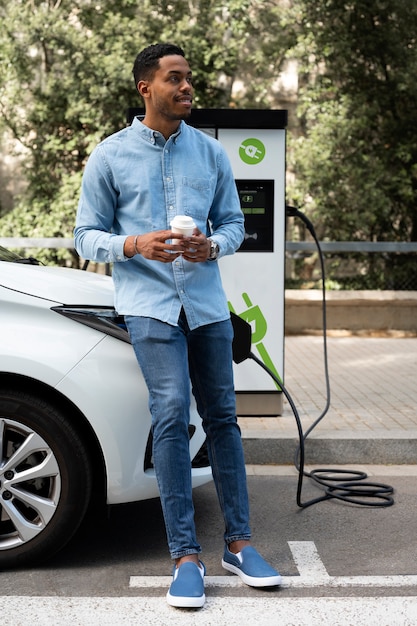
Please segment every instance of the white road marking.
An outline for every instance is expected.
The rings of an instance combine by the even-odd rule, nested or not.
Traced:
[[[172,581],[172,576],[130,576],[129,588],[154,588],[169,587]],[[220,587],[233,588],[244,586],[238,577],[225,575],[226,576],[204,576],[204,582],[206,588]]]
[[[288,543],[300,576],[283,576],[281,588],[309,588],[324,587],[337,588],[358,586],[363,587],[393,587],[397,588],[413,586],[417,587],[417,575],[362,576],[330,576],[321,560],[314,543],[309,541]],[[152,588],[169,587],[172,578],[167,576],[131,576],[129,584],[130,588]],[[247,587],[238,577],[233,575],[223,576],[205,576],[205,588],[212,588],[217,587],[230,588]]]
[[[330,576],[321,560],[314,542],[304,541],[302,542],[288,542],[300,575],[299,577],[283,577],[283,587],[350,587],[354,586],[375,587],[401,587],[416,586],[417,590],[417,575],[362,576]]]
[[[306,580],[310,580],[316,583],[322,583],[327,584],[330,578],[325,567],[320,558],[314,542],[310,541],[295,542],[291,541],[288,543],[301,578]]]
[[[214,626],[238,626],[251,623],[262,626],[352,626],[417,626],[417,596],[351,597],[351,593],[345,597],[317,597],[283,598],[279,591],[260,595],[254,593],[249,596],[244,594],[233,597],[207,594],[206,606],[198,610],[176,609],[167,605],[164,596],[172,578],[167,576],[153,577],[131,576],[129,588],[155,589],[162,590],[153,596],[103,597],[59,597],[1,596],[0,601],[1,626],[107,626]],[[333,577],[328,574],[319,556],[314,542],[288,542],[300,575],[283,577],[283,588],[347,587],[417,587],[417,576],[379,576]],[[225,574],[221,576],[206,577],[206,587],[247,588],[238,577]]]
[[[337,626],[416,626],[417,597],[356,597],[282,598],[277,593],[272,597],[208,597],[205,606],[198,610],[176,609],[167,605],[164,596],[154,597],[49,597],[5,596],[1,597],[1,626],[99,626],[241,626],[246,623],[261,626]]]

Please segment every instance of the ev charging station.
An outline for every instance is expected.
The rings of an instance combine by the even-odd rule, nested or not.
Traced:
[[[219,261],[222,279],[231,310],[252,325],[252,350],[261,361],[283,381],[284,373],[284,309],[285,241],[285,159],[287,112],[280,110],[195,110],[191,113],[190,124],[214,135],[221,142],[227,153],[231,163],[245,219],[245,240],[236,255],[224,257]],[[235,384],[238,416],[282,415],[283,403],[282,392],[266,372],[250,359],[234,366]]]
[[[219,262],[223,285],[228,299],[230,310],[252,325],[252,351],[282,382],[284,377],[284,322],[285,228],[285,162],[287,110],[194,109],[188,123],[219,140],[227,152],[233,171],[245,220],[245,240],[236,254],[221,258]],[[237,412],[238,416],[272,416],[281,415],[283,410],[283,396],[279,387],[268,374],[252,360],[247,360],[234,366]],[[144,109],[128,109],[128,124],[137,115],[144,114]]]

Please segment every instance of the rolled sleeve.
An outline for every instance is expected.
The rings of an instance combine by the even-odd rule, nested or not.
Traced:
[[[76,226],[74,230],[75,248],[81,257],[97,262],[109,263],[122,262],[128,259],[124,254],[124,245],[127,235],[116,234],[112,232],[115,218],[115,209],[117,205],[117,193],[111,180],[110,172],[106,167],[106,162],[99,145],[89,158],[84,172],[81,193],[77,215]]]
[[[219,156],[218,163],[218,177],[217,186],[210,214],[210,221],[212,225],[213,232],[211,237],[219,246],[219,258],[223,256],[233,254],[240,246],[244,237],[244,216],[241,209],[239,198],[230,163],[225,151],[222,149]]]

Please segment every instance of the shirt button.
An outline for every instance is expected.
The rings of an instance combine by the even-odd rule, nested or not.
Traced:
[[[167,182],[171,182],[172,180],[173,179],[169,176],[166,178]]]
[[[169,208],[170,211],[173,211],[174,210],[174,206],[172,205],[170,205]]]

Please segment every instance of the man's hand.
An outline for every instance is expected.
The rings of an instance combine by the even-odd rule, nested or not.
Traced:
[[[207,238],[199,229],[195,229],[192,236],[183,240],[186,247],[183,253],[183,258],[188,261],[194,263],[207,261],[210,253],[210,243]]]
[[[161,230],[159,231],[153,231],[142,235],[130,236],[126,238],[124,246],[124,254],[129,257],[139,254],[145,258],[171,264],[183,251],[184,247],[183,243],[174,245],[165,242],[173,238],[173,233],[169,230]]]
[[[141,235],[127,237],[124,246],[124,254],[128,257],[132,257],[139,254],[148,259],[159,261],[165,263],[171,263],[182,254],[185,260],[193,263],[207,261],[210,251],[210,244],[206,237],[197,228],[191,237],[184,237],[183,235],[167,230],[154,231]],[[166,242],[173,239],[173,238],[182,240],[176,244]]]

